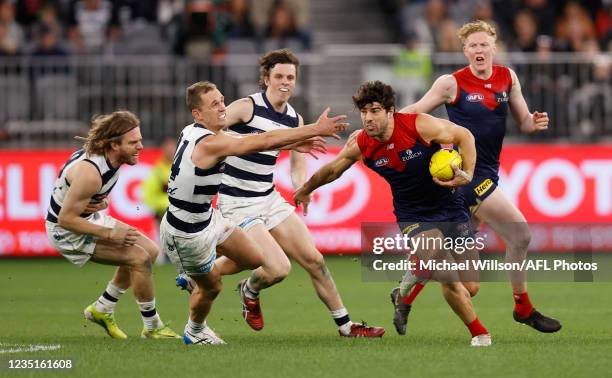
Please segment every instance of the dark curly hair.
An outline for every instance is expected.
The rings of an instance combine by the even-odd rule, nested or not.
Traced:
[[[259,59],[260,71],[259,85],[261,89],[266,90],[267,88],[264,78],[269,77],[271,71],[276,64],[293,64],[296,69],[296,76],[297,76],[299,64],[299,61],[295,54],[289,49],[281,49],[268,52]]]
[[[84,147],[88,155],[104,155],[111,147],[111,143],[115,142],[120,143],[123,135],[140,125],[139,120],[134,114],[128,111],[116,111],[110,114],[95,116],[92,120],[92,125],[85,142]]]
[[[367,105],[376,102],[380,103],[386,111],[389,111],[395,107],[395,93],[392,87],[380,81],[370,81],[362,84],[357,91],[352,97],[353,102],[356,108],[360,110],[364,108]]]

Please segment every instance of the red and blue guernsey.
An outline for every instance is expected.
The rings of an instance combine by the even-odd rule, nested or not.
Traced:
[[[394,113],[394,128],[391,138],[385,142],[381,142],[369,136],[363,130],[359,135],[357,140],[365,165],[383,177],[390,185],[393,197],[394,211],[398,223],[423,222],[464,222],[469,220],[467,209],[463,197],[460,193],[434,183],[429,172],[429,164],[431,156],[440,149],[440,145],[435,143],[428,143],[421,138],[416,128],[416,114]]]
[[[457,83],[457,93],[455,98],[451,103],[446,105],[449,120],[468,129],[475,137],[477,156],[474,177],[479,178],[484,177],[492,179],[495,184],[498,180],[499,158],[506,129],[509,96],[512,84],[512,79],[508,68],[500,65],[494,65],[491,77],[486,80],[478,78],[473,74],[468,66],[453,73]]]

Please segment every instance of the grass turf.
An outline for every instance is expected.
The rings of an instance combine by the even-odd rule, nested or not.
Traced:
[[[225,287],[213,308],[208,322],[229,345],[212,347],[187,347],[179,340],[143,340],[139,338],[142,325],[136,304],[129,291],[119,302],[116,312],[117,322],[130,337],[126,342],[109,339],[100,327],[83,319],[82,310],[102,292],[113,271],[111,267],[89,264],[80,270],[62,259],[15,260],[0,259],[0,349],[7,349],[6,344],[61,344],[61,350],[0,355],[0,376],[18,373],[7,369],[9,358],[48,359],[72,358],[75,367],[69,372],[21,371],[18,376],[37,375],[118,376],[156,376],[169,374],[236,377],[341,376],[518,376],[609,376],[612,366],[609,356],[612,346],[610,283],[531,283],[530,288],[531,299],[539,309],[563,321],[563,329],[557,334],[541,334],[512,320],[511,313],[513,304],[508,283],[484,283],[474,302],[480,319],[493,335],[493,347],[469,348],[470,334],[444,302],[437,284],[429,284],[415,302],[409,321],[408,336],[398,337],[391,323],[392,309],[387,295],[393,283],[362,283],[359,260],[347,257],[328,257],[327,262],[353,321],[367,320],[371,324],[384,326],[388,331],[383,338],[373,340],[340,338],[327,311],[314,292],[306,273],[296,264],[287,280],[261,294],[266,326],[261,332],[253,332],[241,319],[238,297],[233,289],[241,275],[224,278]],[[154,267],[158,309],[163,319],[181,333],[187,317],[188,296],[174,287],[174,267],[167,265]]]

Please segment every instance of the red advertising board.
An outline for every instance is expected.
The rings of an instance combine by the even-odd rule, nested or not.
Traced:
[[[500,173],[500,184],[509,198],[518,205],[530,222],[585,222],[612,223],[612,146],[594,145],[511,145],[504,148]],[[0,151],[0,255],[25,256],[51,255],[56,254],[48,245],[44,228],[44,220],[52,187],[58,171],[71,152],[67,150],[51,151]],[[359,162],[336,181],[318,190],[309,208],[309,213],[305,220],[319,248],[326,253],[356,253],[360,247],[360,226],[362,222],[393,222],[392,201],[387,183]],[[159,150],[148,150],[141,155],[141,162],[136,166],[122,166],[120,179],[110,197],[110,214],[134,226],[155,237],[154,221],[145,205],[140,202],[140,183],[148,174],[151,165],[160,154]],[[286,198],[290,199],[292,191],[289,160],[285,153],[279,160],[275,177],[276,186]],[[329,153],[318,160],[308,158],[310,174],[335,156],[340,149],[331,147]]]

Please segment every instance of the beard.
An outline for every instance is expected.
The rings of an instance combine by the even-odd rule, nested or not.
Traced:
[[[130,153],[124,152],[120,157],[120,161],[122,164],[126,164],[132,166],[137,164],[138,162],[138,157],[133,155],[134,154]]]

